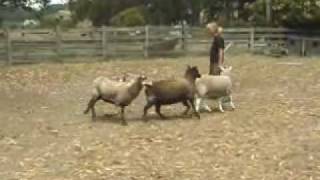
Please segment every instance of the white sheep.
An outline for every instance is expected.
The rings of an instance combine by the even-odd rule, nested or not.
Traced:
[[[221,75],[219,76],[207,75],[202,75],[201,78],[198,78],[195,83],[196,85],[196,92],[197,90],[196,97],[196,111],[199,112],[200,107],[204,98],[211,99],[218,99],[218,105],[220,112],[224,112],[223,108],[222,103],[226,98],[230,99],[228,100],[232,109],[235,109],[235,106],[232,100],[232,81],[230,75],[232,69],[231,65],[229,68],[226,68],[220,67],[221,71]],[[212,111],[210,107],[206,104],[204,102],[204,107],[207,111],[211,112]]]
[[[95,107],[96,102],[100,100],[113,104],[119,107],[121,107],[121,115],[122,123],[123,125],[127,125],[127,123],[124,117],[124,115],[125,107],[129,105],[139,94],[143,87],[143,81],[147,78],[143,76],[139,76],[133,80],[129,82],[117,81],[104,77],[99,77],[94,80],[93,84],[92,95],[91,99],[88,104],[87,108],[84,112],[86,115],[91,109],[92,115],[92,120],[95,120],[96,116]]]

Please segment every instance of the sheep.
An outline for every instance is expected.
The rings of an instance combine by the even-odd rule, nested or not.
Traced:
[[[202,75],[200,75],[197,67],[192,67],[188,66],[185,74],[184,78],[171,79],[156,81],[151,84],[145,84],[145,93],[147,102],[144,108],[144,112],[143,117],[146,120],[145,118],[147,114],[148,109],[150,109],[154,104],[156,109],[156,113],[163,119],[166,117],[161,113],[160,108],[161,110],[161,105],[168,105],[172,104],[181,103],[186,107],[186,109],[183,114],[186,115],[189,111],[191,105],[194,112],[196,116],[200,119],[199,113],[195,111],[194,98],[195,91],[194,84],[196,79]]]
[[[235,106],[232,100],[231,90],[232,88],[232,81],[230,75],[232,69],[231,65],[229,68],[220,67],[221,71],[221,76],[204,75],[200,78],[197,79],[195,83],[196,89],[196,111],[199,112],[200,106],[202,102],[203,98],[216,99],[218,99],[218,105],[220,112],[224,112],[222,105],[223,100],[225,100],[225,98],[229,98],[229,102],[232,109],[235,109]],[[204,107],[207,111],[211,112],[212,111],[210,107],[209,106],[205,104]]]
[[[108,103],[110,103],[121,108],[121,115],[122,125],[127,125],[127,123],[124,117],[124,115],[125,107],[131,104],[131,103],[139,94],[143,87],[143,81],[147,78],[144,76],[139,76],[130,82],[117,81],[104,77],[99,77],[94,80],[93,85],[92,96],[87,106],[87,108],[84,112],[84,114],[87,114],[91,109],[92,116],[92,120],[95,120],[96,116],[95,107],[96,102],[100,100],[102,100]]]

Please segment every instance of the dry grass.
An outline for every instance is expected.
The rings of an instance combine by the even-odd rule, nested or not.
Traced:
[[[319,114],[320,61],[294,58],[276,59],[246,54],[235,57],[229,57],[228,63],[234,67],[234,101],[238,107],[237,111],[222,113],[203,113],[201,120],[180,117],[179,114],[184,110],[182,105],[167,106],[163,112],[172,118],[162,122],[153,112],[148,117],[152,120],[148,123],[142,122],[141,118],[144,101],[143,92],[127,111],[128,127],[121,126],[118,116],[103,116],[104,113],[117,113],[118,110],[110,105],[99,103],[97,111],[101,121],[91,122],[90,117],[82,114],[88,99],[92,80],[99,75],[116,76],[126,72],[146,74],[150,79],[159,79],[182,75],[186,64],[197,64],[203,72],[207,72],[207,58],[158,59],[129,61],[116,61],[101,63],[81,64],[47,64],[23,66],[0,67],[0,177],[5,180],[22,179],[38,180],[105,179],[119,180],[150,179],[197,179],[201,180],[216,179],[226,180],[235,179],[269,179],[315,180],[320,179],[320,125]],[[277,64],[278,61],[303,63],[301,65]]]

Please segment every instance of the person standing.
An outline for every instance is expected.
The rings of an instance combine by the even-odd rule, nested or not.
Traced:
[[[209,33],[213,38],[213,40],[210,51],[210,65],[209,74],[212,75],[220,75],[221,69],[220,71],[220,66],[223,66],[224,62],[224,47],[225,49],[224,40],[222,34],[223,28],[218,26],[218,24],[214,22],[210,22],[212,23],[207,24],[207,28],[209,32]]]

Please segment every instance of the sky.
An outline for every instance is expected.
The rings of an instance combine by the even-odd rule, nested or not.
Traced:
[[[51,0],[51,4],[59,4],[66,3],[68,1],[66,0]]]
[[[49,4],[60,4],[67,3],[68,0],[51,0],[51,3]],[[39,4],[32,4],[29,6],[35,9],[39,9],[40,8]],[[36,0],[31,0],[29,1],[33,2]]]

